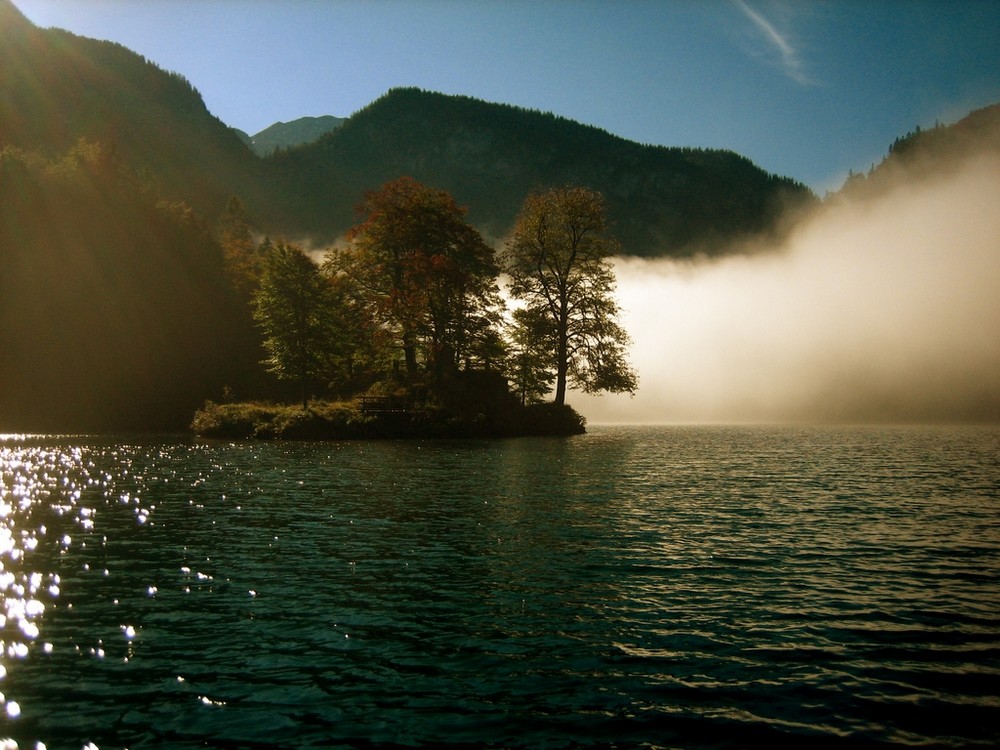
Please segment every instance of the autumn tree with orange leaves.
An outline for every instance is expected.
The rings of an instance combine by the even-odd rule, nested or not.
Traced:
[[[395,352],[401,352],[408,376],[415,376],[421,364],[438,377],[463,365],[487,364],[497,355],[500,339],[498,329],[502,307],[497,281],[499,269],[493,250],[465,220],[464,212],[447,192],[429,187],[403,176],[367,193],[360,209],[365,218],[348,232],[349,245],[329,252],[324,266],[331,276],[346,278],[355,286],[357,299],[366,306],[381,332],[391,339]]]

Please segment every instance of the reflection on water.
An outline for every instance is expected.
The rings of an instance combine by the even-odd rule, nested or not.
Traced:
[[[569,440],[264,444],[10,436],[0,440],[0,686],[4,733],[23,747],[110,747],[483,745],[744,747],[750,745],[997,745],[1000,732],[1000,431],[989,429],[794,429],[790,428],[601,428]]]

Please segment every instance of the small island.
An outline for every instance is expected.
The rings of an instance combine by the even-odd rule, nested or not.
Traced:
[[[628,335],[618,324],[611,257],[619,246],[605,234],[606,222],[602,195],[585,188],[570,186],[530,195],[500,256],[466,220],[450,194],[402,177],[366,194],[362,208],[365,218],[348,233],[346,243],[327,250],[320,265],[301,248],[284,240],[255,242],[238,201],[232,202],[220,237],[232,283],[245,292],[261,334],[265,368],[279,380],[297,384],[300,398],[294,406],[257,400],[208,402],[195,414],[191,427],[198,436],[237,439],[478,438],[571,435],[585,433],[585,419],[565,402],[569,384],[588,392],[634,392],[638,382],[625,357]],[[501,293],[498,278],[506,278],[506,295]]]
[[[315,400],[305,406],[262,402],[224,403],[207,402],[195,415],[191,428],[201,437],[237,440],[252,439],[325,440],[420,438],[449,438],[454,439],[576,435],[585,433],[585,419],[570,406],[551,403],[521,404],[500,373],[465,373],[443,390],[401,390],[391,395],[362,395],[346,401]]]

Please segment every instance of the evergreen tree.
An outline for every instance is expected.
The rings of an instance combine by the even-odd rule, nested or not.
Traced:
[[[282,241],[265,247],[260,284],[254,296],[254,316],[265,334],[264,346],[268,356],[264,363],[271,372],[281,379],[295,380],[300,384],[303,409],[308,408],[308,387],[312,381],[329,375],[334,359],[341,347],[342,330],[335,314],[337,306],[330,283],[321,273],[319,268],[300,248]]]

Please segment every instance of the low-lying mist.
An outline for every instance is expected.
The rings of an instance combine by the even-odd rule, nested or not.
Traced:
[[[638,395],[590,397],[572,392],[569,401],[593,423],[812,422],[935,422],[1000,421],[1000,157],[995,152],[966,161],[963,168],[935,178],[906,183],[862,203],[835,198],[797,228],[780,247],[704,261],[619,259],[616,267],[623,324],[633,337],[632,361],[641,376]]]

